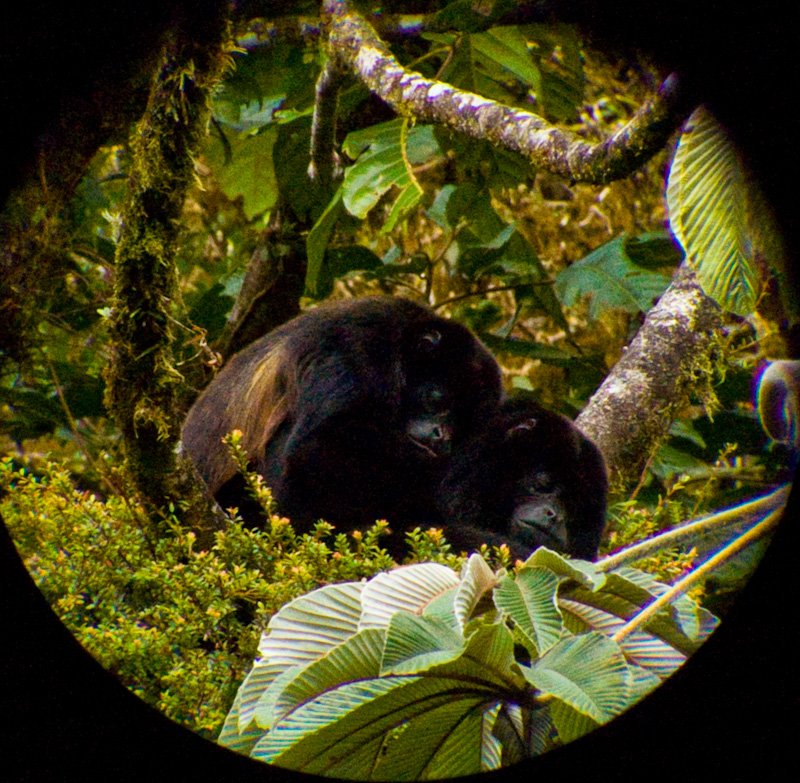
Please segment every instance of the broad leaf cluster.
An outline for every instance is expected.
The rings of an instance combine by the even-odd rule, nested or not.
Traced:
[[[292,601],[273,617],[259,644],[260,656],[239,690],[218,742],[260,760],[299,771],[351,779],[390,780],[453,777],[502,767],[543,753],[555,745],[578,738],[621,713],[670,675],[715,627],[716,619],[684,596],[639,628],[619,630],[667,587],[634,568],[604,575],[594,564],[570,560],[541,547],[513,575],[502,569],[494,574],[480,555],[471,555],[460,576],[445,566],[429,563],[406,566],[362,582],[329,585]]]

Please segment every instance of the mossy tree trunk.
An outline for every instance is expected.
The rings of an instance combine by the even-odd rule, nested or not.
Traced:
[[[133,159],[122,216],[123,226],[116,255],[114,295],[110,327],[113,360],[106,373],[107,391],[106,402],[123,435],[126,467],[130,478],[158,530],[159,511],[173,506],[193,528],[197,525],[186,519],[186,508],[197,511],[189,498],[177,452],[181,424],[176,403],[178,386],[183,379],[173,364],[172,302],[177,289],[176,256],[180,218],[186,194],[195,174],[195,161],[207,132],[212,94],[228,65],[231,38],[227,1],[218,2],[213,13],[204,12],[202,25],[175,24],[168,38],[159,69],[155,75],[145,113],[135,127],[131,144]],[[209,499],[200,516],[209,520]],[[199,497],[205,493],[188,491],[190,496]]]

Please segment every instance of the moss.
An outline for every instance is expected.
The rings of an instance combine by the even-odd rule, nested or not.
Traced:
[[[177,26],[167,44],[160,69],[153,82],[146,112],[134,129],[131,141],[132,163],[122,218],[123,225],[115,259],[115,285],[110,329],[114,357],[106,372],[106,403],[124,436],[127,469],[142,498],[152,501],[152,507],[165,506],[178,495],[171,481],[175,466],[175,445],[178,439],[177,387],[182,378],[173,363],[172,308],[177,289],[176,255],[179,220],[188,189],[195,180],[195,161],[207,132],[212,94],[229,64],[230,26],[221,8],[218,18],[199,36]]]

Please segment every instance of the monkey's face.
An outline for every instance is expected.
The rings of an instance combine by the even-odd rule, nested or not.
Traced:
[[[491,409],[497,404],[500,394],[499,373],[495,362],[484,348],[460,325],[440,319],[426,323],[417,324],[407,332],[403,353],[405,384],[403,404],[405,435],[416,457],[425,460],[441,460],[450,456],[454,443],[462,442],[473,434],[483,416],[483,411]]]
[[[442,384],[431,381],[415,384],[408,392],[407,409],[405,431],[409,441],[423,459],[438,459],[450,455],[453,432],[452,413],[452,396]]]
[[[505,518],[509,520],[509,534],[519,542],[533,549],[543,546],[584,559],[591,559],[595,557],[604,522],[607,481],[602,458],[594,445],[566,418],[543,409],[531,402],[521,401],[505,405],[508,411],[505,433],[498,457],[506,483],[501,492],[501,501],[507,502]]]
[[[552,474],[542,470],[538,470],[517,480],[513,494],[513,506],[510,516],[510,532],[513,537],[534,549],[539,546],[544,546],[557,551],[568,551],[568,510],[562,496],[566,488],[559,485]]]

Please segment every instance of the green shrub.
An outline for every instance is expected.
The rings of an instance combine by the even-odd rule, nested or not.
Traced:
[[[171,536],[155,541],[147,537],[141,509],[127,497],[113,495],[103,499],[75,488],[64,469],[46,464],[35,477],[24,468],[15,468],[10,458],[0,461],[0,508],[23,561],[48,602],[82,645],[132,691],[174,720],[210,738],[216,737],[240,683],[253,662],[261,630],[281,605],[321,585],[363,579],[395,564],[378,543],[386,523],[378,523],[366,533],[334,534],[332,526],[319,522],[312,533],[297,537],[287,520],[272,515],[265,530],[251,530],[235,519],[225,531],[218,533],[211,551],[197,551],[194,534],[170,519]],[[416,533],[414,551],[455,566],[460,562],[434,532]]]

